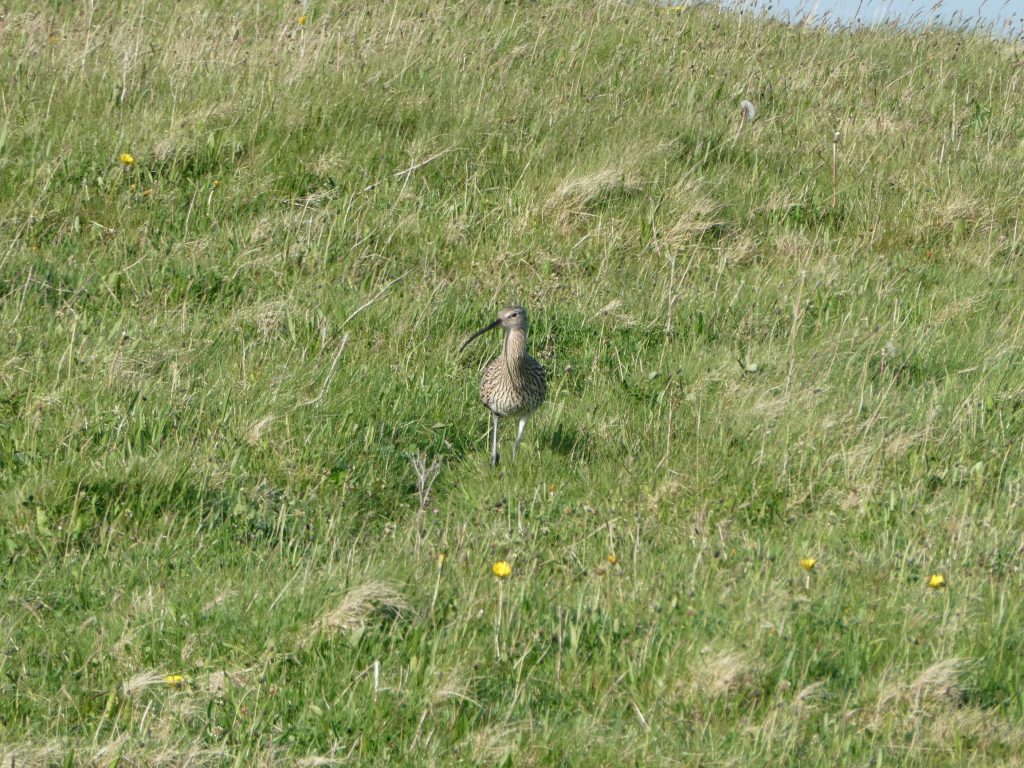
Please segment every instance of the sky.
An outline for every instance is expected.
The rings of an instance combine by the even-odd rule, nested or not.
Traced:
[[[846,23],[858,22],[866,24],[895,20],[922,22],[939,20],[950,24],[977,18],[995,26],[997,31],[1013,29],[1019,31],[1024,21],[1024,0],[989,0],[980,3],[974,0],[862,0],[721,0],[722,4],[735,8],[751,8],[763,11],[769,8],[772,15],[787,17],[791,20],[803,20],[809,13],[818,19],[827,13],[830,18]]]

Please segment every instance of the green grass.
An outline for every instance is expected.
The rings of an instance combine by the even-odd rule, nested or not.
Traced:
[[[0,21],[0,524],[0,765],[476,764],[539,765],[1007,765],[1024,749],[1022,546],[1024,539],[1024,326],[1019,43],[967,32],[882,28],[836,33],[719,13],[610,2],[314,3],[300,27],[298,5],[180,2],[9,5]],[[513,300],[530,308],[532,350],[549,370],[549,400],[529,425],[520,458],[491,471],[477,375],[499,346],[493,334],[459,355],[462,339]],[[441,464],[425,504],[417,487],[416,458]],[[755,101],[759,118],[737,131],[741,98]],[[512,562],[506,582],[490,575],[495,560]]]

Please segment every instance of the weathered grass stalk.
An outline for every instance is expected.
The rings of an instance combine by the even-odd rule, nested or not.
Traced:
[[[504,580],[498,579],[498,597],[495,626],[495,645],[496,659],[501,660],[500,636],[502,625],[503,606],[504,594]]]
[[[836,208],[837,202],[837,171],[838,149],[840,138],[840,131],[836,130],[834,134],[832,146],[832,206],[833,212]]]
[[[790,390],[795,367],[796,343],[803,312],[803,297],[807,274],[806,269],[801,269],[800,280],[796,296],[793,303],[792,314],[792,321],[790,333],[788,370],[786,380],[785,390],[788,394]]]

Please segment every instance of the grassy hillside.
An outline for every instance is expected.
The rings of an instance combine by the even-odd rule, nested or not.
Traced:
[[[0,14],[0,500],[0,765],[362,765],[998,765],[1024,750],[1024,577],[1024,442],[1021,46],[954,31],[830,33],[701,9],[679,10],[616,2],[315,2],[308,7],[241,2],[13,3]],[[459,343],[513,300],[531,311],[531,348],[549,371],[549,401],[530,424],[519,460],[489,469],[486,412],[475,396],[481,367],[500,347],[494,334],[458,355]],[[740,126],[740,99],[756,102],[757,120]],[[491,575],[498,560],[512,564],[507,580]]]

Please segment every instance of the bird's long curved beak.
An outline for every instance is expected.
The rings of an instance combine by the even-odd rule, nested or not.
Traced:
[[[481,335],[490,330],[491,330],[499,325],[501,321],[500,318],[477,331],[464,342],[459,351],[461,353],[469,343]]]

